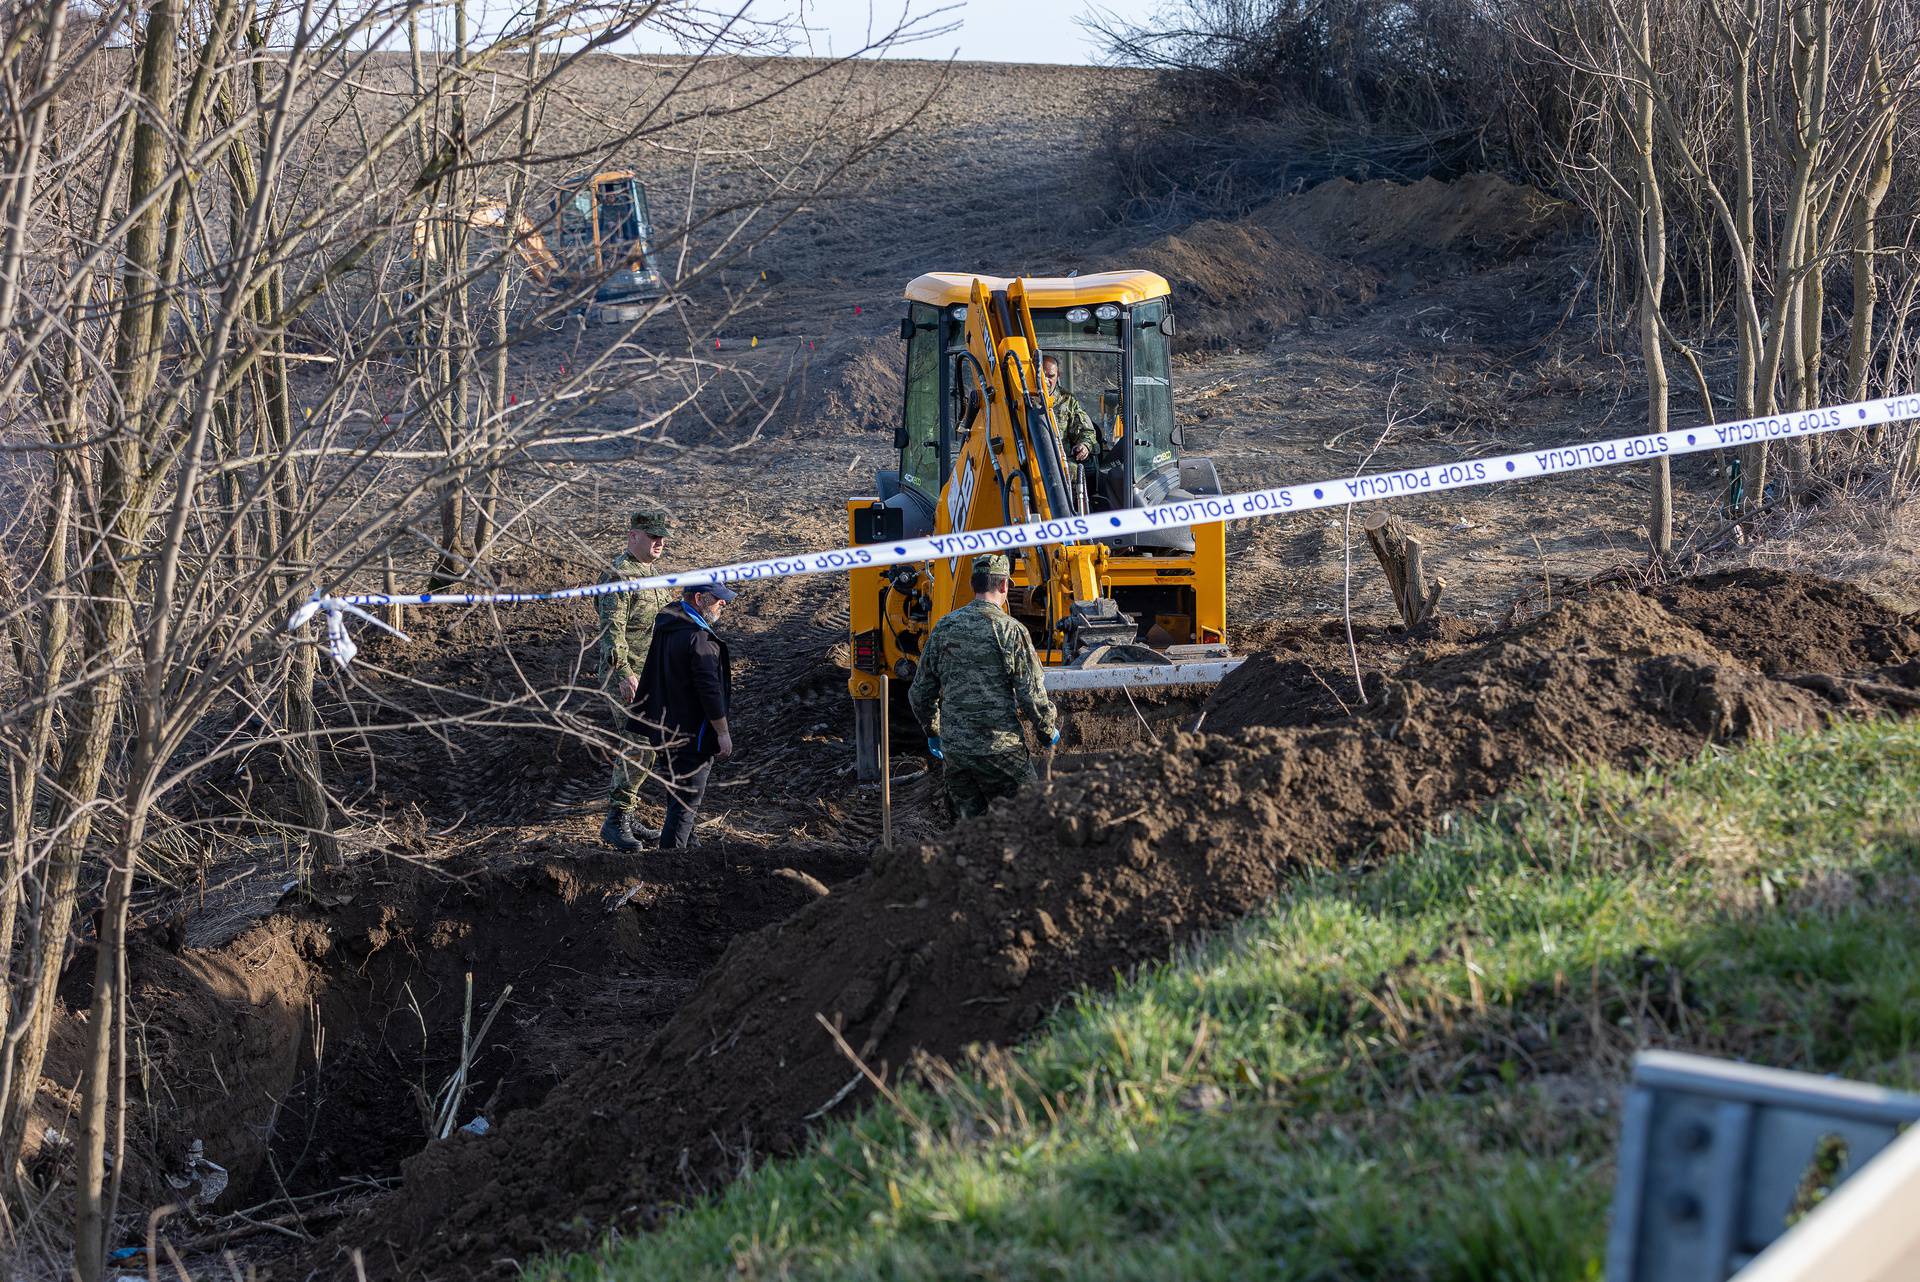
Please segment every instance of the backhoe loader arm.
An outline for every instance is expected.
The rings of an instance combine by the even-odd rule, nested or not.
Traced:
[[[535,283],[544,286],[560,269],[559,260],[548,247],[535,224],[523,213],[516,218],[514,234],[507,238]],[[434,262],[439,255],[438,238],[434,234],[434,223],[451,221],[453,216],[444,207],[424,209],[415,221],[412,231],[413,252],[425,261]],[[458,220],[470,227],[504,234],[508,219],[506,206],[496,203],[476,203],[467,208]]]
[[[560,262],[547,246],[537,227],[523,212],[516,217],[514,233],[508,238],[536,283],[543,285],[560,269]],[[471,225],[504,232],[507,221],[507,211],[504,205],[490,204],[475,207],[469,217]]]
[[[972,286],[966,321],[967,347],[982,372],[987,396],[972,429],[960,443],[954,474],[961,482],[937,520],[956,532],[1003,523],[1067,520],[1075,517],[1066,480],[1064,453],[1040,375],[1041,353],[1023,281],[1015,279],[1005,290],[993,291],[977,279]],[[1097,570],[1106,549],[1091,543],[1051,543],[1031,549],[1031,586],[1047,594],[1046,618],[1063,622],[1072,616],[1074,605],[1091,606],[1103,596]],[[967,490],[967,477],[990,478],[998,497],[985,504],[976,482],[972,503],[952,502]],[[960,585],[957,565],[947,588],[957,602]]]

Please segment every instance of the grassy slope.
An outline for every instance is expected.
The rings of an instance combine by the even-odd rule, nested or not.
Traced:
[[[823,1133],[805,1156],[769,1165],[656,1233],[550,1267],[565,1278],[1208,1278],[1512,1280],[1598,1278],[1620,1086],[1636,1046],[1676,1046],[1914,1087],[1920,1061],[1920,937],[1911,928],[1920,886],[1920,723],[1863,725],[1721,755],[1651,774],[1583,773],[1540,786],[1374,870],[1307,877],[1264,918],[1064,1011],[1016,1052],[985,1054]]]

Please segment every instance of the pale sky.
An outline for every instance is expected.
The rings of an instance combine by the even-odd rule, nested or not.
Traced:
[[[903,11],[925,35],[890,49],[891,56],[988,61],[1089,64],[1099,59],[1103,49],[1077,20],[1095,10],[1128,21],[1143,21],[1163,0],[699,0],[708,12],[735,12],[744,1],[748,20],[781,25],[797,16],[803,19],[804,31],[794,32],[794,54],[845,57],[901,24]],[[646,48],[647,52],[668,52],[668,46]]]

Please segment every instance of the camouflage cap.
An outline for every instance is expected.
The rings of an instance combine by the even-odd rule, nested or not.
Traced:
[[[1001,553],[991,553],[978,556],[973,560],[972,569],[974,573],[1010,577],[1010,562],[1008,557]]]
[[[656,537],[665,537],[669,534],[670,523],[667,514],[659,508],[647,507],[634,509],[630,514],[629,529],[643,531]]]

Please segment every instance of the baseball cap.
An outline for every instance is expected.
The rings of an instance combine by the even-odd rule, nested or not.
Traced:
[[[688,585],[683,589],[683,593],[701,592],[709,594],[724,602],[732,602],[738,595],[736,590],[722,583]]]
[[[640,530],[656,537],[667,537],[671,525],[668,516],[662,509],[652,507],[636,508],[630,513],[629,526],[630,530]]]

